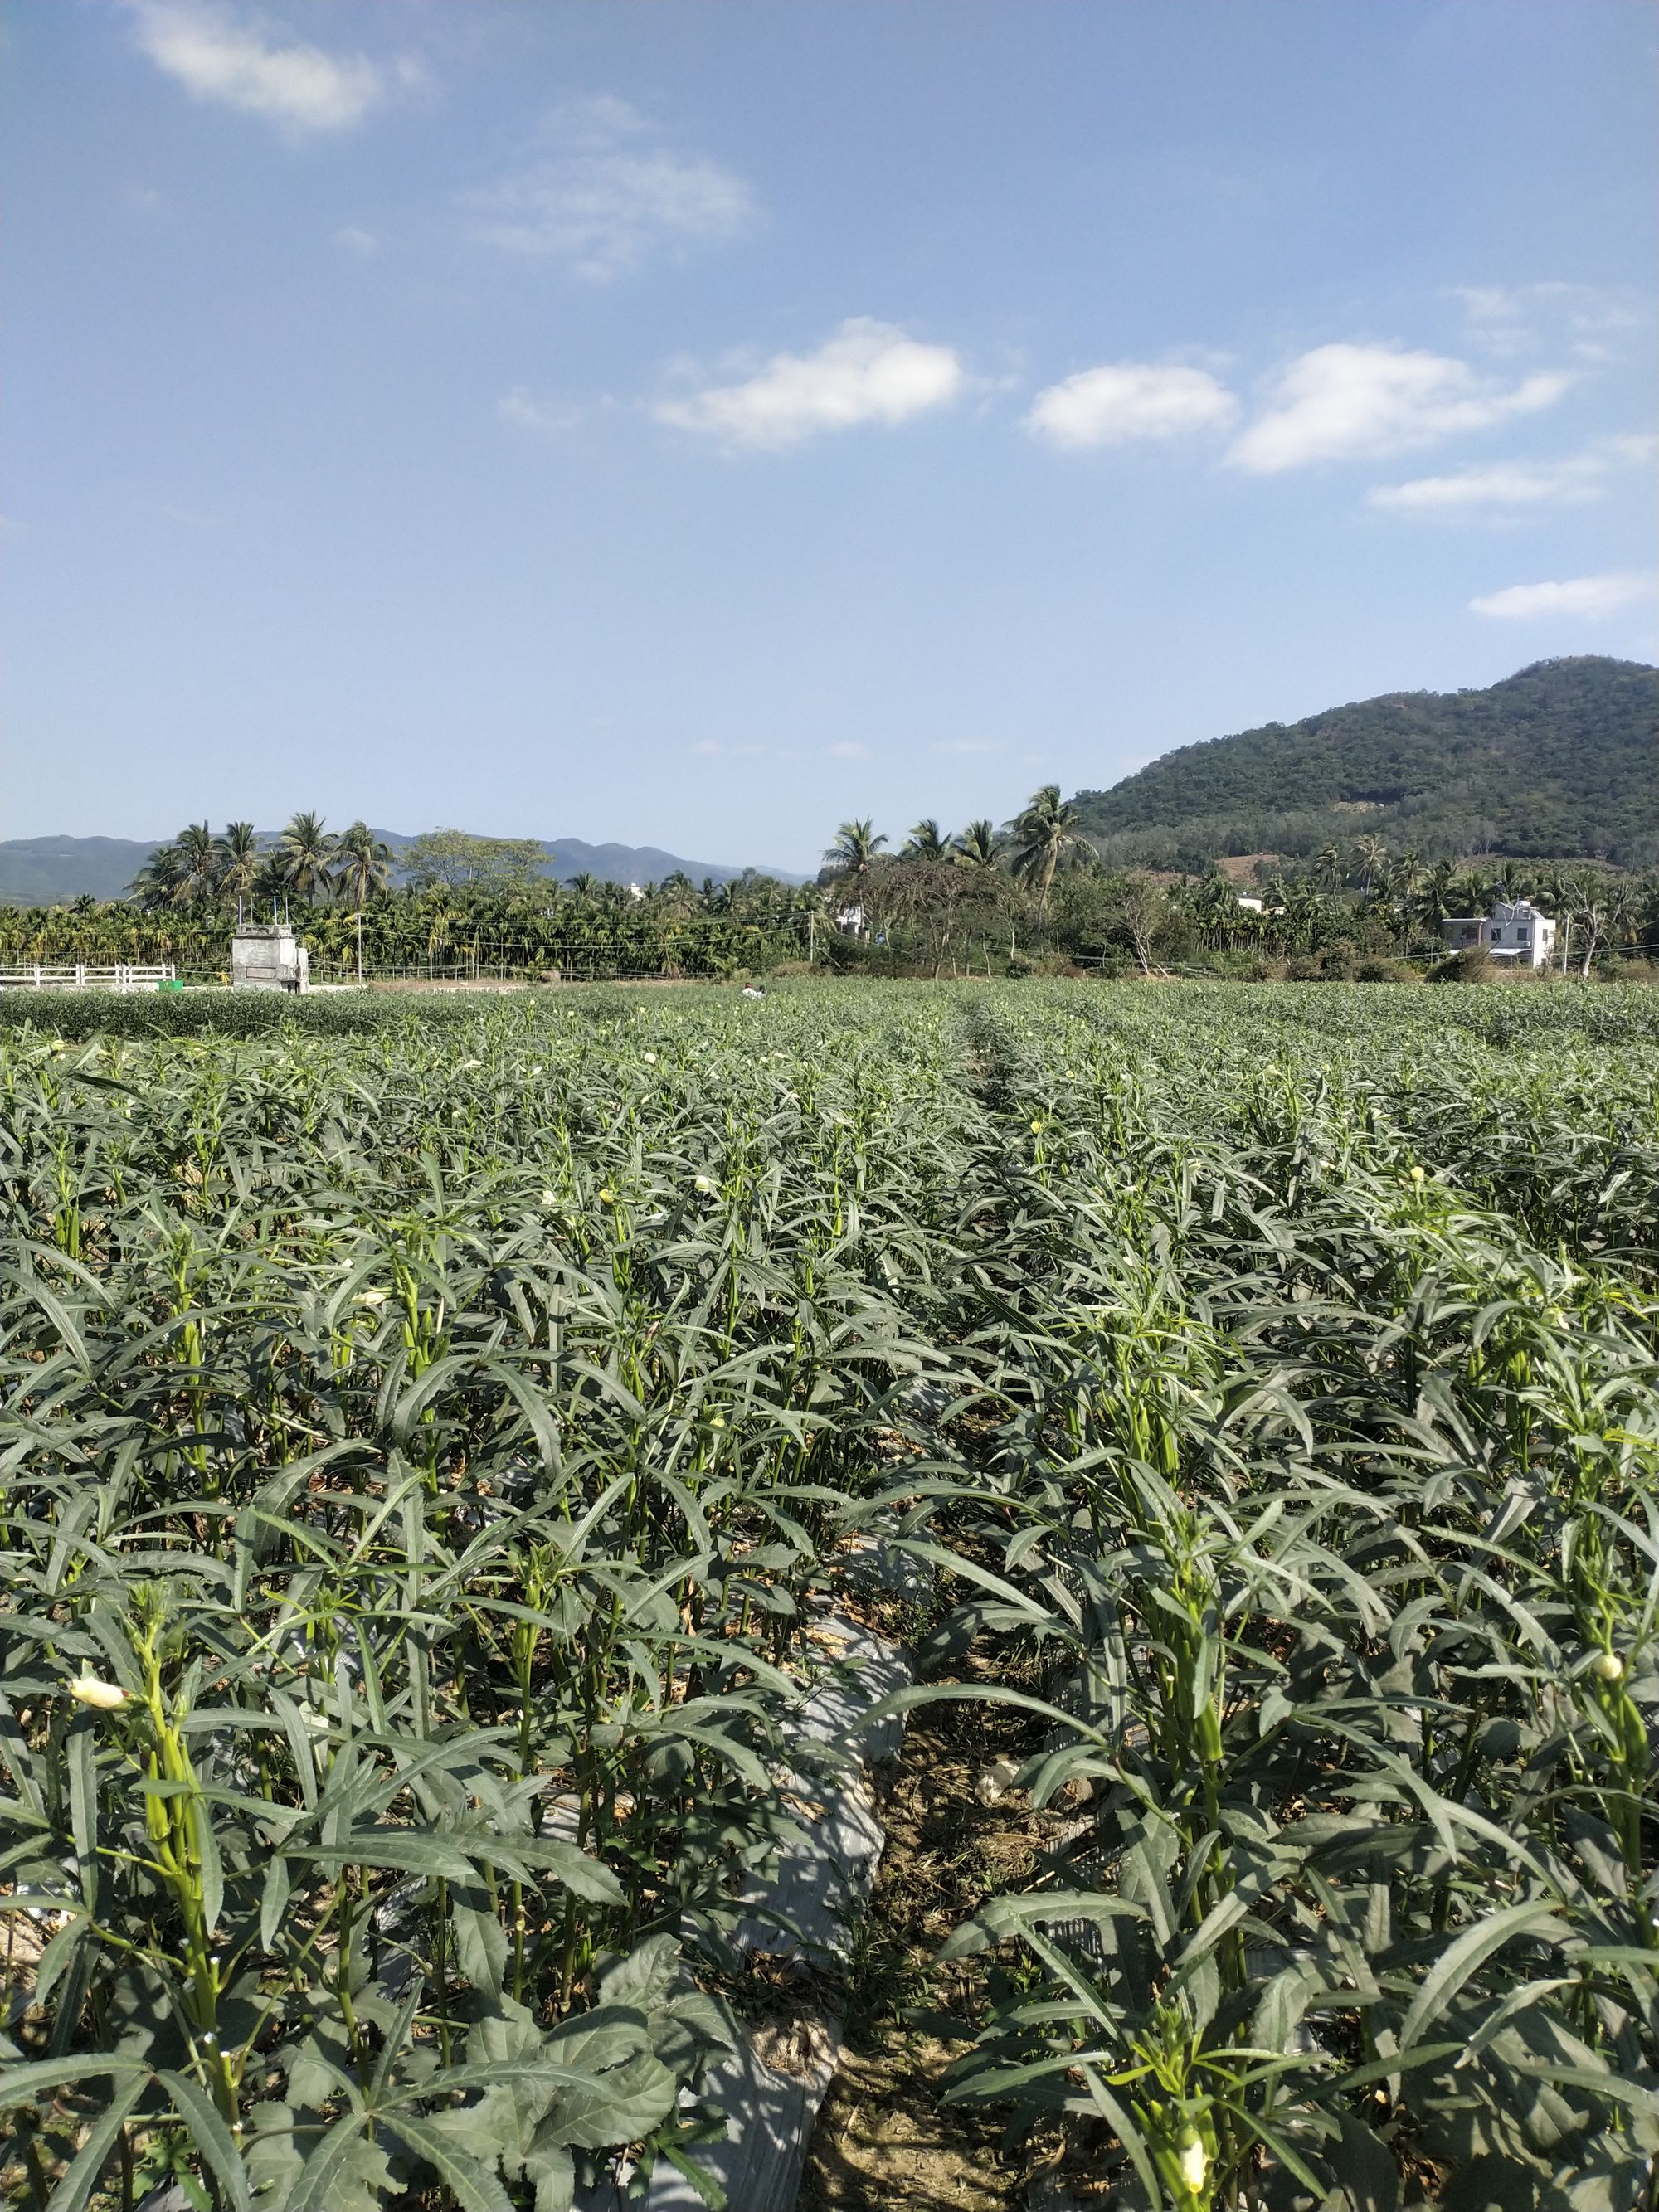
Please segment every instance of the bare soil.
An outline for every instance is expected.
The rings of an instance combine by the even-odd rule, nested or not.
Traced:
[[[1024,2212],[1033,2146],[1008,2140],[1007,2114],[996,2107],[945,2101],[948,2069],[969,2051],[985,2003],[984,1957],[936,1966],[939,1944],[992,1893],[1024,1884],[1062,1815],[1032,1814],[1023,1794],[982,1805],[975,1787],[990,1761],[1028,1753],[1029,1719],[1006,1706],[951,1703],[922,1707],[911,1715],[900,1758],[880,1791],[887,1839],[866,1918],[854,1948],[843,2059],[817,2118],[797,2212]]]

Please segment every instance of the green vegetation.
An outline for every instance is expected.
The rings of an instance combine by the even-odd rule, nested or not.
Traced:
[[[1659,759],[1659,672],[1644,665],[1589,656],[1541,662],[1483,690],[1389,695],[1318,714],[1289,726],[1278,724],[1172,751],[1105,792],[1081,792],[1076,802],[1085,830],[1112,860],[1202,870],[1217,856],[1263,852],[1303,858],[1364,828],[1437,859],[1484,852],[1524,859],[1600,857],[1632,868],[1659,862],[1659,815],[1655,799]]]
[[[1374,830],[1323,843],[1298,863],[1261,855],[1251,869],[1143,872],[1111,864],[1084,831],[1085,811],[1046,785],[1002,830],[983,818],[948,836],[933,817],[916,823],[897,852],[868,817],[842,823],[816,884],[795,886],[752,873],[696,887],[680,873],[640,890],[580,874],[562,885],[544,872],[534,842],[483,838],[446,830],[412,842],[403,858],[409,884],[392,889],[392,855],[362,822],[335,836],[315,813],[297,813],[276,839],[261,842],[247,823],[191,825],[155,854],[122,902],[0,911],[0,962],[169,963],[196,981],[226,981],[230,917],[246,901],[280,900],[309,951],[313,981],[734,978],[805,962],[836,972],[945,975],[1124,970],[1400,980],[1443,957],[1441,925],[1449,915],[1487,914],[1495,899],[1530,896],[1562,923],[1558,961],[1578,972],[1643,975],[1659,951],[1659,870],[1639,875],[1595,864],[1430,861],[1419,848],[1395,849]]]
[[[696,2167],[707,2063],[732,2034],[733,1930],[793,1819],[773,1763],[787,1711],[830,1659],[810,1631],[820,1604],[862,1602],[854,1564],[872,1535],[933,1574],[913,1698],[995,1703],[1012,1790],[1072,1809],[1039,1864],[991,1888],[945,1945],[927,2029],[958,2049],[951,2094],[991,2106],[1077,2181],[1168,2212],[1489,2203],[1563,2212],[1651,2207],[1659,2141],[1659,1007],[1648,990],[1094,986],[551,993],[488,1002],[269,1002],[247,1035],[67,1034],[68,1000],[1,1036],[0,1848],[5,1854],[5,2198],[32,2209],[124,2206],[168,2172],[221,2209],[550,2212],[621,2151]]]

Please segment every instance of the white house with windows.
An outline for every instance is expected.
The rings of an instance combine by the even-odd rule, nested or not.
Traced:
[[[1450,917],[1443,923],[1443,940],[1453,951],[1483,947],[1493,960],[1536,969],[1549,963],[1556,945],[1557,924],[1527,900],[1496,901],[1488,916]]]

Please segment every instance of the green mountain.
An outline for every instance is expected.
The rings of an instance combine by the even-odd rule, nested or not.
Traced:
[[[1080,791],[1076,800],[1085,830],[1109,860],[1201,866],[1226,854],[1273,853],[1300,856],[1367,832],[1430,857],[1488,853],[1522,858],[1601,858],[1631,868],[1659,863],[1659,669],[1604,657],[1582,656],[1540,661],[1485,690],[1392,694],[1333,709],[1291,725],[1275,724],[1173,750],[1105,791]]]

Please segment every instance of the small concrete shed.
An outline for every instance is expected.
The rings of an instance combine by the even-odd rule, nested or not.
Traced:
[[[282,923],[262,926],[243,925],[238,927],[232,939],[231,977],[233,988],[305,993],[308,988],[308,958],[307,949],[297,942],[290,925]]]

